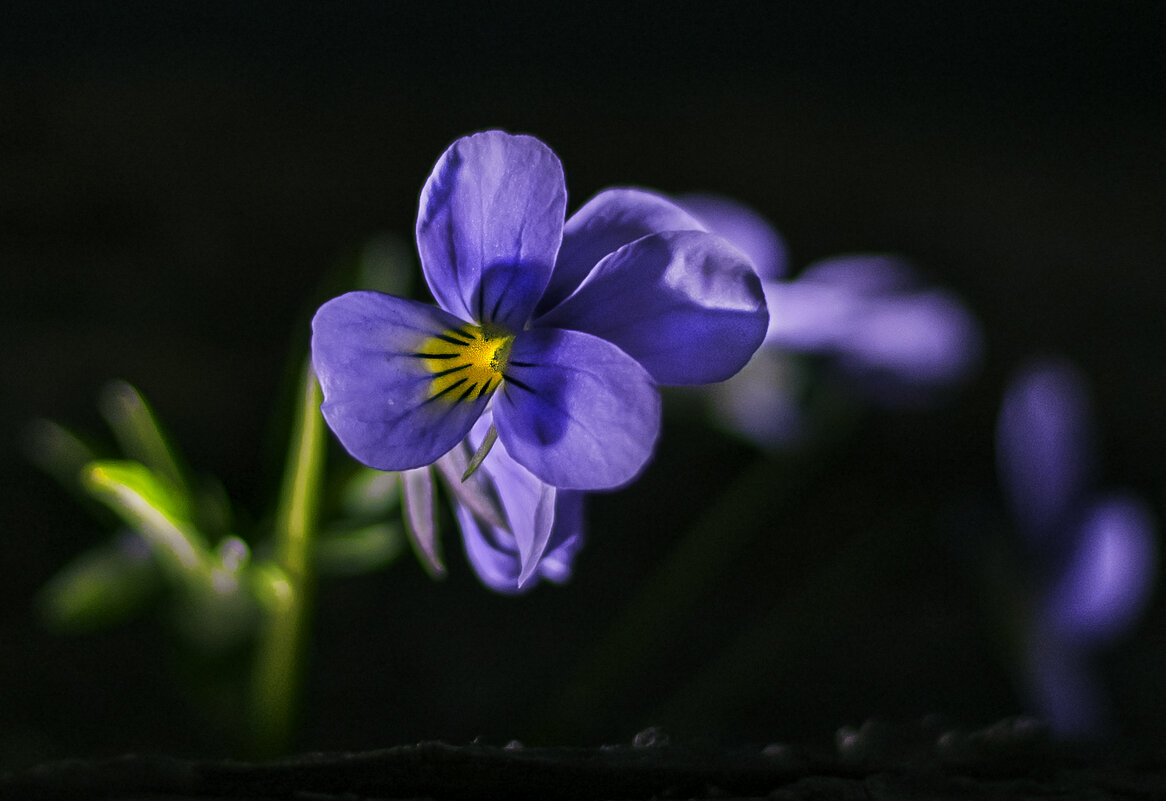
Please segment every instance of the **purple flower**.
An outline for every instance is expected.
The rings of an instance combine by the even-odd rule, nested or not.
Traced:
[[[978,325],[962,303],[950,292],[925,286],[914,271],[900,259],[882,255],[852,255],[835,257],[811,264],[795,278],[787,280],[786,246],[771,225],[753,210],[720,196],[697,195],[681,197],[680,203],[711,230],[724,235],[752,257],[762,278],[771,318],[764,345],[740,375],[712,390],[721,421],[763,446],[778,446],[799,438],[805,425],[795,397],[807,379],[804,367],[791,363],[789,355],[808,357],[844,380],[860,395],[873,402],[892,407],[914,406],[934,400],[939,394],[967,378],[979,362],[982,345]]]
[[[998,469],[1002,490],[1018,529],[1021,558],[1028,585],[1024,650],[1028,691],[1055,731],[1064,736],[1094,735],[1104,726],[1105,702],[1088,664],[1093,651],[1129,629],[1145,604],[1154,581],[1156,552],[1155,523],[1144,502],[1126,492],[1098,493],[1094,483],[1094,436],[1087,388],[1081,375],[1066,362],[1048,361],[1030,365],[1016,376],[1006,391],[998,421],[996,440]]]
[[[948,291],[924,286],[913,270],[902,260],[889,256],[867,254],[834,257],[811,264],[795,280],[766,286],[766,298],[776,306],[765,343],[789,351],[827,357],[836,369],[862,388],[867,397],[887,405],[911,405],[963,380],[977,364],[981,348],[978,326],[961,302]]]
[[[416,234],[423,272],[438,306],[372,292],[352,292],[325,303],[313,319],[312,358],[324,394],[323,415],[346,449],[363,463],[382,470],[406,470],[433,463],[463,440],[488,406],[507,455],[548,486],[573,489],[613,488],[634,479],[650,458],[661,424],[657,383],[692,384],[723,380],[744,366],[763,338],[768,319],[760,284],[746,256],[723,239],[705,232],[686,212],[659,196],[631,189],[603,191],[564,223],[566,191],[559,159],[536,138],[491,131],[456,140],[438,161],[422,192]]]

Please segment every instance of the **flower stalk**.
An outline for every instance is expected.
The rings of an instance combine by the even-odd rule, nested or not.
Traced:
[[[252,690],[253,746],[260,754],[275,754],[286,750],[293,734],[302,674],[302,657],[307,631],[313,580],[310,555],[317,522],[325,452],[323,420],[318,412],[322,394],[310,364],[305,366],[303,388],[298,404],[276,520],[276,551],[274,568],[262,580],[272,585],[266,589],[267,620],[258,644]]]

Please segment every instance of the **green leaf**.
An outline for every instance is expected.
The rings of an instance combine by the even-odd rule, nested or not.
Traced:
[[[190,521],[184,500],[169,483],[161,479],[140,462],[101,459],[87,466],[83,473],[83,484],[93,497],[109,506],[128,525],[147,539],[167,566],[180,572],[197,573],[203,576],[209,573],[209,557],[202,537]]]
[[[400,527],[387,523],[380,523],[341,533],[330,533],[316,539],[314,552],[315,562],[320,573],[338,576],[348,576],[365,574],[381,570],[396,560],[406,549],[405,539]]]
[[[85,466],[97,458],[93,451],[81,438],[61,425],[48,420],[39,419],[32,422],[25,431],[25,452],[32,462],[55,478],[72,491],[78,490],[78,477]]]
[[[343,517],[354,520],[385,519],[400,505],[400,494],[397,473],[380,471],[361,465],[344,484],[340,493],[340,511]]]
[[[105,386],[99,398],[99,407],[120,445],[124,455],[145,465],[153,472],[169,481],[173,487],[187,495],[189,491],[183,471],[178,462],[160,424],[142,395],[129,383],[122,381],[113,381]]]
[[[127,533],[117,541],[83,553],[54,576],[41,591],[37,599],[39,610],[46,624],[55,629],[67,631],[84,631],[107,627],[120,623],[137,613],[156,592],[160,586],[157,564],[150,558],[148,547],[135,535]]]

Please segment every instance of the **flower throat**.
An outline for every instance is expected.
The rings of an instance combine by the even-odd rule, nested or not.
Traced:
[[[480,327],[467,324],[455,329],[450,329],[427,340],[417,355],[425,360],[425,365],[433,375],[429,399],[444,398],[454,402],[478,399],[495,390],[503,380],[514,336],[503,328],[487,323]]]

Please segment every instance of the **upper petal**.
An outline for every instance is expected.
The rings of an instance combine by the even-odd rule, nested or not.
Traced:
[[[644,237],[624,246],[601,261],[573,295],[537,321],[536,325],[585,331],[614,343],[641,363],[658,383],[665,384],[700,384],[724,380],[742,368],[763,341],[769,320],[761,283],[745,254],[721,237],[700,231],[671,231]]]
[[[320,408],[328,424],[350,454],[365,464],[381,470],[405,470],[430,464],[462,440],[491,397],[462,387],[434,398],[433,360],[424,358],[425,349],[433,338],[464,325],[458,319],[436,307],[374,292],[350,292],[321,305],[312,322],[311,358],[325,398]]]
[[[582,332],[537,328],[522,333],[514,340],[502,390],[493,410],[500,441],[516,461],[545,482],[560,488],[603,489],[620,486],[634,479],[650,459],[660,428],[660,396],[649,374],[635,360],[609,342]]]
[[[489,131],[456,140],[439,159],[421,194],[416,236],[423,271],[432,293],[442,307],[466,319],[494,322],[515,331],[524,325],[548,282],[562,238],[566,199],[565,181],[558,157],[543,143],[534,137]]]
[[[631,188],[617,188],[602,191],[593,197],[566,221],[562,246],[551,279],[535,313],[544,314],[572,293],[601,259],[623,246],[645,235],[674,230],[707,230],[702,223],[670,199],[646,190]]]

